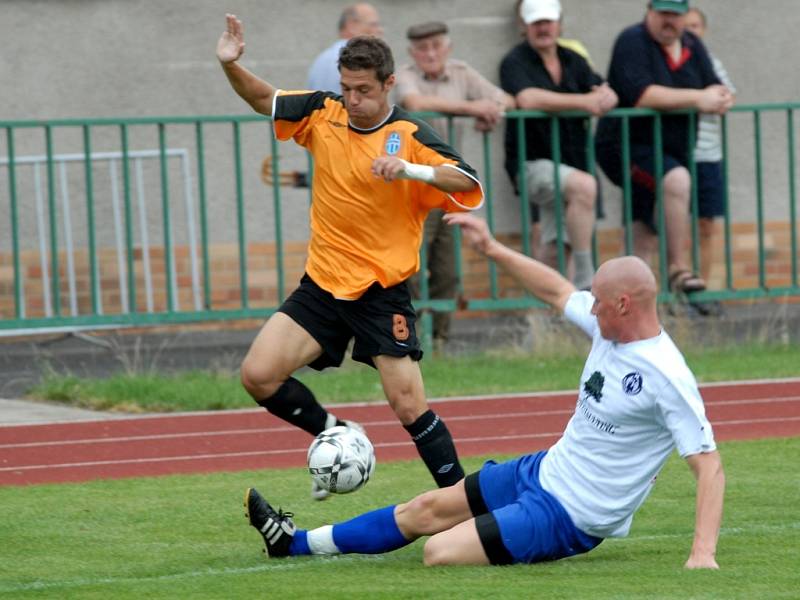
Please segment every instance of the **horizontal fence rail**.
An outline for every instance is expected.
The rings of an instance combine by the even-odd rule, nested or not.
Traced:
[[[0,209],[0,336],[68,329],[179,324],[265,317],[274,312],[303,273],[313,163],[297,147],[276,142],[269,119],[256,115],[29,121],[0,121]],[[796,114],[800,103],[737,105],[722,120],[725,213],[722,218],[722,284],[696,295],[697,300],[727,300],[800,296],[798,265]],[[431,299],[426,279],[421,277],[418,309],[476,311],[514,310],[542,306],[489,263],[463,247],[457,234],[458,298]],[[531,255],[531,220],[525,178],[521,176],[517,200],[501,202],[498,190],[507,188],[497,148],[504,131],[477,133],[470,149],[482,157],[476,162],[486,193],[485,218],[501,240]],[[658,259],[655,269],[663,283],[668,275],[663,194],[662,113],[643,109],[616,109],[608,115],[621,121],[623,164],[630,162],[629,134],[646,117],[651,117],[656,146]],[[618,195],[621,221],[597,231],[594,247],[596,261],[633,251],[632,188],[629,168]],[[589,115],[574,112],[555,115],[534,111],[516,111],[506,114],[506,124],[519,135],[520,174],[524,172],[524,126],[527,119],[550,119],[555,159],[560,156],[559,120]],[[564,210],[556,185],[557,265],[565,274]],[[697,193],[692,191],[692,261],[696,272],[700,268]],[[458,118],[437,113],[416,113],[423,118],[446,118],[450,141],[456,143]],[[597,173],[593,134],[590,127],[587,151],[590,173]],[[500,216],[519,224],[515,231],[498,231]],[[605,205],[612,204],[612,186],[604,185]],[[663,284],[660,301],[675,299]],[[428,267],[424,243],[420,259],[423,273]],[[696,179],[696,165],[690,160],[689,170]],[[753,194],[740,193],[750,185]]]

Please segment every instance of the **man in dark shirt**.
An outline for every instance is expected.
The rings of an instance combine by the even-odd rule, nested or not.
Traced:
[[[614,108],[618,99],[613,91],[579,54],[559,45],[561,7],[558,0],[524,0],[520,6],[520,16],[526,25],[525,40],[505,56],[500,67],[501,87],[516,99],[517,105],[520,109],[554,112],[577,110],[599,116]],[[590,119],[583,117],[559,118],[560,159],[558,167],[560,196],[563,203],[563,239],[574,262],[573,282],[578,289],[588,288],[594,271],[591,250],[591,240],[594,228],[597,185],[595,178],[588,171],[586,147]],[[525,178],[529,200],[540,212],[542,231],[539,258],[550,265],[555,266],[557,236],[555,198],[555,167],[551,142],[551,119],[525,120]],[[516,121],[508,121],[505,144],[505,166],[515,186],[519,188],[519,157]]]
[[[733,104],[733,96],[716,78],[708,53],[699,38],[685,30],[685,14],[690,6],[688,0],[651,0],[644,22],[625,29],[616,40],[609,69],[608,81],[619,97],[621,107],[639,107],[659,110],[694,109],[704,113],[724,114]],[[607,117],[600,120],[597,135],[597,159],[608,178],[621,187],[626,176],[630,177],[633,195],[632,213],[636,254],[649,261],[656,246],[656,228],[655,195],[656,187],[653,117],[632,119],[630,127],[630,162],[627,173],[623,173],[621,127],[621,118]],[[687,167],[689,163],[689,115],[662,116],[663,177],[662,181],[670,288],[681,293],[704,290],[706,281],[692,272],[689,259],[691,178]]]

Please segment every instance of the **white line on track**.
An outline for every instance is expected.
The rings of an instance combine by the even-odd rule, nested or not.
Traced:
[[[5,467],[0,468],[0,472],[20,472],[45,469],[70,468],[132,464],[140,464],[235,458],[257,456],[271,456],[297,453],[302,455],[307,452],[307,447],[285,449],[209,454],[172,456],[152,458],[125,459],[102,461],[91,461],[68,463],[30,465]],[[494,436],[466,437],[458,437],[454,440],[456,444],[477,443],[541,438],[560,437],[564,431],[553,432]],[[714,427],[762,423],[771,423],[791,421],[800,421],[800,416],[795,417],[776,417],[740,420],[712,421]],[[401,442],[387,442],[374,444],[376,448],[383,448],[411,446],[411,442],[406,440]]]
[[[0,583],[0,594],[76,588],[104,585],[113,586],[175,581],[205,577],[236,576],[281,571],[301,570],[307,567],[312,567],[321,561],[334,560],[338,563],[345,562],[360,563],[391,560],[387,554],[381,555],[343,555],[332,557],[317,557],[312,560],[293,561],[289,559],[278,561],[267,561],[264,565],[245,567],[195,570],[153,576],[129,577],[81,578],[49,581],[35,581],[15,583]],[[724,527],[719,531],[722,537],[759,534],[779,534],[800,530],[800,522],[790,522],[779,525],[753,524],[742,527]],[[617,539],[609,539],[604,543],[629,544],[645,541],[676,539],[690,539],[694,532],[688,531],[684,533],[645,535],[633,535],[627,538]]]
[[[289,426],[278,427],[237,429],[160,434],[154,434],[96,438],[85,438],[70,440],[64,440],[0,444],[0,449],[39,448],[39,447],[113,443],[208,437],[236,435],[262,435],[272,433],[296,432],[297,428]],[[446,421],[451,422],[548,416],[560,416],[573,414],[575,409],[570,408],[558,410],[540,410],[470,415],[447,416]],[[749,400],[724,400],[705,402],[706,407],[769,404],[800,401],[800,396],[789,396],[776,398],[760,398]],[[396,426],[397,420],[387,420],[365,421],[361,422],[367,429],[382,426]]]

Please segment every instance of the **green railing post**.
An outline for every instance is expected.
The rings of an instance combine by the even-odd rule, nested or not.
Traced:
[[[701,268],[700,243],[698,224],[699,215],[698,194],[698,185],[697,164],[695,158],[695,152],[697,141],[696,128],[697,114],[691,111],[688,116],[689,122],[688,149],[689,147],[689,168],[691,184],[690,190],[691,234],[691,253],[693,269],[694,273],[699,273]]]
[[[560,176],[561,153],[560,142],[560,118],[556,115],[550,117],[551,135],[551,150],[553,166],[554,194],[555,223],[556,231],[557,263],[559,272],[563,275],[567,276],[567,270],[564,243],[564,211],[561,191]]]
[[[203,127],[203,122],[198,120],[195,124],[195,135],[197,159],[199,208],[203,269],[203,305],[206,310],[211,310],[212,306],[211,297],[211,272],[209,252],[209,241],[206,184],[205,159],[205,151]]]
[[[525,117],[518,116],[516,126],[518,156],[517,157],[518,168],[517,175],[517,185],[520,201],[522,248],[523,253],[528,256],[532,256],[530,235],[531,223],[531,213],[528,195],[527,182],[527,142],[525,134]]]
[[[6,127],[9,176],[8,175],[10,207],[10,223],[12,246],[12,255],[14,283],[14,313],[17,320],[23,319],[25,315],[25,310],[23,306],[19,239],[19,226],[17,206],[16,165],[14,138],[14,130],[10,125]]]
[[[633,225],[632,192],[631,171],[630,140],[630,124],[629,117],[626,115],[622,117],[621,131],[622,141],[622,167],[624,223],[624,232],[625,254],[630,255],[634,254]]]
[[[280,166],[279,161],[279,146],[277,138],[274,131],[274,125],[271,121],[269,126],[273,180],[273,204],[274,216],[276,259],[278,281],[277,284],[278,302],[279,304],[286,298],[285,282],[284,254],[282,229],[282,214],[280,184],[280,180],[278,175]]]
[[[167,312],[171,313],[176,311],[175,300],[173,292],[173,253],[171,233],[171,217],[169,187],[169,178],[167,158],[166,125],[163,121],[158,123],[159,157],[161,180],[162,218],[163,228],[165,272],[167,307]]]
[[[653,124],[653,136],[655,153],[654,172],[656,183],[656,204],[658,228],[659,252],[659,267],[662,290],[668,290],[669,272],[669,264],[664,197],[664,169],[662,123],[661,114],[657,113],[654,117]]]
[[[58,224],[55,194],[55,177],[53,159],[52,127],[46,124],[45,129],[46,158],[47,164],[47,190],[50,233],[50,260],[51,266],[50,273],[51,277],[52,303],[53,312],[56,317],[61,316],[60,283],[60,267],[58,253]]]
[[[732,242],[731,221],[729,201],[729,162],[728,139],[728,124],[727,115],[722,115],[721,122],[723,162],[723,191],[724,211],[723,215],[724,237],[724,247],[726,271],[726,288],[730,291],[734,290],[734,285],[732,263]]]
[[[244,204],[240,125],[237,120],[233,125],[234,166],[235,174],[236,200],[237,230],[238,242],[240,288],[240,299],[242,308],[248,308],[249,304],[248,270],[247,259],[247,243]],[[278,171],[275,171],[274,176],[278,178]]]
[[[796,205],[797,199],[796,185],[795,138],[793,111],[790,107],[787,111],[787,136],[788,146],[787,150],[788,164],[789,207],[792,275],[791,279],[793,287],[797,288],[800,284],[798,282],[798,260],[797,217]]]
[[[130,312],[137,312],[135,262],[133,232],[133,221],[131,201],[131,184],[129,158],[129,142],[127,125],[123,123],[120,127],[123,183],[123,193],[125,228],[126,261],[128,292],[128,306]]]
[[[84,124],[83,129],[84,159],[85,168],[88,242],[90,277],[92,315],[101,314],[99,301],[100,287],[98,268],[94,218],[95,217],[94,204],[93,177],[90,124]]]
[[[492,173],[492,169],[490,147],[490,142],[488,132],[484,131],[482,135],[484,154],[484,177],[483,181],[485,197],[486,217],[489,229],[494,235],[494,219]],[[494,299],[499,298],[498,285],[497,267],[494,261],[489,261],[490,291],[490,297]]]
[[[756,179],[756,211],[758,246],[759,287],[766,290],[765,255],[765,243],[763,205],[763,184],[762,161],[761,128],[761,114],[759,110],[754,111],[754,142],[755,146],[754,153],[756,163],[755,167]]]

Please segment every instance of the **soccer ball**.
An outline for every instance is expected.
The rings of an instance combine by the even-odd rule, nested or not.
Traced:
[[[375,470],[375,458],[373,446],[365,434],[355,429],[342,426],[336,426],[319,433],[311,444],[308,451],[307,460],[309,471],[317,486],[330,492],[342,494],[359,490],[369,479]]]

